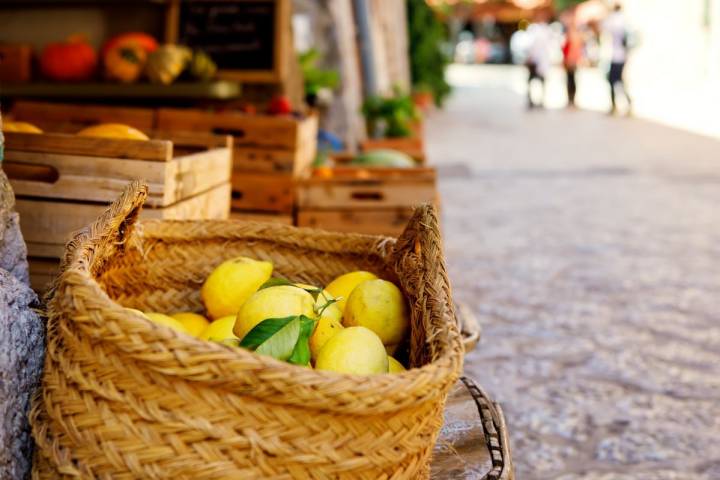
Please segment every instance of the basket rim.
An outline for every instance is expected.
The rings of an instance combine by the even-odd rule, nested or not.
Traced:
[[[212,383],[214,388],[225,388],[229,393],[248,394],[271,403],[300,406],[304,408],[357,413],[358,407],[370,414],[387,413],[410,406],[437,400],[454,384],[461,371],[464,347],[450,304],[444,313],[448,346],[439,351],[435,359],[424,365],[396,374],[363,375],[338,373],[297,366],[247,350],[202,340],[153,323],[127,311],[108,295],[93,276],[93,268],[102,260],[97,253],[99,244],[108,240],[93,227],[84,230],[70,243],[74,245],[54,288],[48,306],[77,325],[75,304],[82,301],[89,309],[109,313],[120,326],[142,337],[149,349],[167,349],[168,342],[183,349],[183,362],[176,360],[175,368],[166,368],[144,358],[145,352],[139,352],[136,343],[132,349],[119,338],[100,337],[99,341],[111,344],[120,354],[163,374],[190,381]],[[349,236],[359,240],[356,253],[374,253],[386,261],[397,241],[390,237],[332,232],[284,225],[229,220],[147,220],[139,222],[127,241],[134,242],[152,239],[157,226],[165,228],[162,238],[167,243],[178,242],[172,233],[172,228],[185,230],[191,224],[207,225],[207,238],[218,238],[223,231],[229,240],[251,240],[254,236],[243,234],[242,230],[253,226],[259,231],[276,234],[276,243],[328,252],[308,243],[311,236],[316,243],[319,238],[331,245],[340,239],[347,240]],[[249,371],[264,378],[283,378],[284,389],[293,388],[293,400],[285,401],[282,388],[271,385],[250,384],[247,378]],[[219,378],[195,375],[190,367],[199,363],[211,363],[214,371],[228,376]],[[81,327],[92,330],[101,318],[83,320]],[[305,234],[299,240],[289,241],[285,233],[299,231]],[[426,343],[432,342],[435,336],[444,332],[427,332]],[[52,308],[64,299],[69,300],[62,308]],[[334,388],[339,379],[344,381],[342,390]],[[79,288],[87,292],[81,299],[77,294]],[[203,357],[202,362],[193,362],[195,356]],[[335,252],[349,253],[346,247]],[[202,235],[193,240],[203,240]]]

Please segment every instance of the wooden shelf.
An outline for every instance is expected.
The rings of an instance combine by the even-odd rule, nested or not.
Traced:
[[[240,97],[241,91],[241,83],[230,81],[215,81],[206,83],[186,82],[181,82],[165,86],[147,83],[130,84],[96,83],[45,83],[5,84],[0,86],[0,98],[14,97],[55,99],[60,98],[91,99],[129,99],[133,98],[182,99],[228,100]]]

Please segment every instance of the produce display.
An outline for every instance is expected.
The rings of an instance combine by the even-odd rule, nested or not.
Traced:
[[[168,85],[180,79],[200,81],[208,81],[213,79],[217,72],[217,64],[203,51],[176,44],[159,45],[154,36],[141,32],[127,32],[115,36],[106,41],[98,54],[83,35],[72,35],[66,41],[48,43],[39,55],[38,62],[42,76],[48,80],[56,82],[89,82],[99,77],[109,81],[130,84],[138,82],[144,78],[153,83]]]
[[[273,263],[238,256],[217,266],[205,280],[200,293],[207,317],[194,312],[162,313],[125,308],[131,312],[155,323],[201,339],[252,350],[293,364],[342,373],[373,374],[402,372],[406,368],[392,355],[406,339],[409,331],[409,314],[404,296],[396,285],[369,272],[357,271],[341,275],[324,287],[292,282],[272,275]]]

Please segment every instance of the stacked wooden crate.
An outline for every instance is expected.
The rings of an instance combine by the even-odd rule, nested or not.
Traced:
[[[74,133],[85,127],[103,123],[113,123],[127,125],[144,132],[149,132],[155,129],[155,110],[150,108],[109,106],[103,105],[56,103],[32,101],[16,101],[12,109],[12,119],[31,123],[45,131],[56,133]]]
[[[158,129],[169,131],[190,131],[228,134],[234,136],[232,187],[232,208],[231,217],[248,220],[270,221],[292,224],[295,205],[295,186],[298,179],[308,174],[316,154],[318,123],[316,115],[299,118],[289,116],[250,115],[233,111],[212,111],[192,109],[159,109],[157,117]]]
[[[148,141],[89,137],[61,134],[6,133],[4,169],[10,180],[17,198],[16,206],[21,218],[21,228],[28,247],[34,288],[42,289],[42,281],[48,279],[63,253],[65,244],[75,231],[92,223],[132,180],[141,179],[149,184],[149,197],[140,217],[164,219],[222,219],[228,217],[231,191],[230,184],[232,138],[206,134],[175,134]]]
[[[411,216],[414,207],[423,203],[439,203],[436,185],[436,169],[423,167],[409,168],[390,168],[380,167],[366,168],[346,166],[317,169],[313,175],[298,184],[298,200],[297,225],[336,231],[396,236],[401,233]]]

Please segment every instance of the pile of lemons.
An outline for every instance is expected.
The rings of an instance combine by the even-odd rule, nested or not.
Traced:
[[[323,288],[272,277],[274,264],[245,257],[238,257],[223,262],[212,271],[203,285],[200,294],[208,317],[190,311],[166,314],[128,309],[154,322],[203,339],[249,348],[287,361],[321,370],[358,374],[398,373],[405,370],[402,364],[391,356],[406,339],[409,331],[409,317],[405,298],[395,284],[366,271],[355,271],[339,276]],[[305,339],[302,334],[304,327],[307,331]]]

